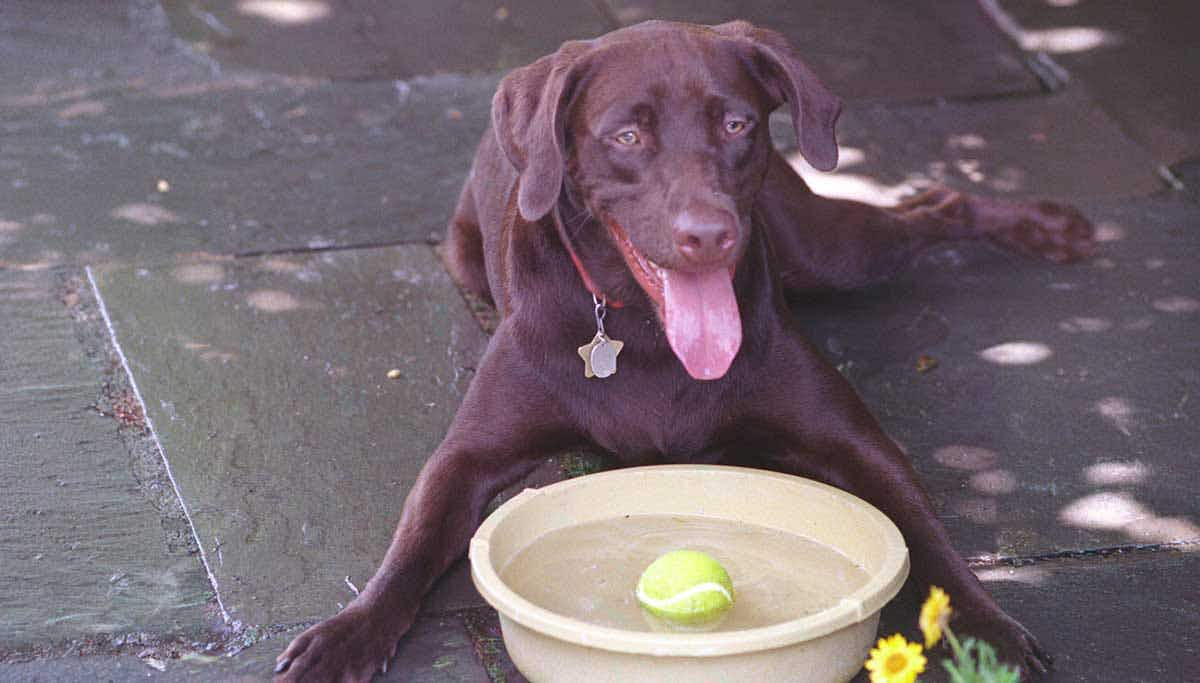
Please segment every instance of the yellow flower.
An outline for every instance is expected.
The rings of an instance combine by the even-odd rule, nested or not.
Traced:
[[[864,666],[870,673],[870,683],[913,683],[917,675],[925,670],[926,658],[921,654],[922,648],[919,643],[908,643],[902,634],[896,634],[888,638],[880,638],[876,648],[870,651],[870,657]]]
[[[925,647],[930,648],[941,639],[943,627],[945,628],[951,613],[949,596],[941,588],[933,586],[930,591],[930,595],[922,606],[919,618],[919,625],[925,637]]]

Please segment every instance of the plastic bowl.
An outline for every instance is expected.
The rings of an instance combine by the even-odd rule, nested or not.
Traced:
[[[470,543],[471,574],[479,592],[499,613],[505,645],[516,667],[534,683],[561,681],[617,682],[848,681],[862,667],[876,634],[880,609],[900,590],[909,572],[908,554],[903,538],[893,523],[873,506],[843,491],[811,480],[759,470],[718,466],[670,465],[622,469],[580,477],[537,489],[527,489],[498,508],[481,526]],[[500,578],[500,573],[519,552],[549,532],[590,522],[635,514],[667,514],[717,517],[793,533],[833,548],[868,572],[868,581],[824,611],[759,628],[701,633],[661,633],[604,627],[548,611],[518,594]]]

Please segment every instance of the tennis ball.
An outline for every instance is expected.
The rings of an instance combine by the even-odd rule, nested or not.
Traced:
[[[674,624],[689,626],[697,626],[711,622],[722,616],[732,607],[734,596],[732,583],[725,569],[712,557],[702,552],[691,550],[675,550],[662,555],[647,567],[637,584],[636,597],[641,606],[652,614]]]

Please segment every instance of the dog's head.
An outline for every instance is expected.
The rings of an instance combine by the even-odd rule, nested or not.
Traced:
[[[558,52],[506,76],[493,101],[493,126],[502,149],[520,174],[518,204],[522,217],[533,222],[550,213],[566,190],[604,226],[637,282],[654,303],[673,350],[693,378],[714,379],[724,375],[741,345],[741,324],[731,279],[747,244],[753,207],[767,170],[771,145],[767,116],[780,105],[788,102],[803,156],[817,169],[833,169],[838,156],[833,130],[841,105],[778,34],[739,21],[712,27],[664,22],[646,22],[593,40],[566,42]]]

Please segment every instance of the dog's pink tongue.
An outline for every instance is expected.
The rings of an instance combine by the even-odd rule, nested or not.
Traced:
[[[742,338],[742,329],[730,272],[724,268],[716,268],[708,272],[693,274],[676,271],[664,271],[664,321],[666,333],[671,347],[692,378],[704,380],[718,379],[726,373],[739,349]]]

